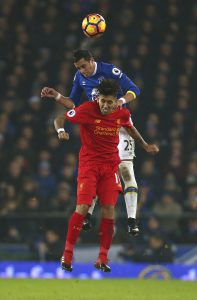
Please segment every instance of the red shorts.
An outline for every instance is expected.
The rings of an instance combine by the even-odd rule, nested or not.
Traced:
[[[96,195],[98,195],[99,201],[101,205],[116,205],[117,197],[118,197],[118,193],[122,191],[120,180],[117,172],[118,166],[112,166],[111,164],[99,165],[93,164],[88,163],[88,164],[80,166],[78,172],[77,200],[77,204],[84,204],[91,205],[93,200]]]

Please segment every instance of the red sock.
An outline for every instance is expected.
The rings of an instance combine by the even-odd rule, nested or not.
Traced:
[[[114,220],[110,219],[104,219],[104,217],[101,221],[99,232],[100,238],[100,250],[99,257],[104,260],[107,260],[108,251],[109,251],[112,241],[114,232]]]
[[[73,249],[79,235],[82,228],[83,222],[85,218],[84,217],[84,216],[76,212],[74,212],[71,217],[69,222],[68,229],[67,233],[66,242],[64,253],[64,257],[65,255],[65,251],[73,252]]]

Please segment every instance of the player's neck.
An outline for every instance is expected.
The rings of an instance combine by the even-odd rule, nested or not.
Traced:
[[[94,69],[92,74],[90,75],[93,76],[96,74],[97,70],[97,62],[94,62]]]

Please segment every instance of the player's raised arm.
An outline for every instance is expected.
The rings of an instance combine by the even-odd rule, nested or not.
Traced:
[[[122,106],[124,104],[128,103],[132,101],[136,98],[136,94],[132,91],[128,91],[123,97],[119,98],[118,102],[118,106]]]
[[[149,144],[146,142],[138,131],[134,126],[130,127],[125,127],[125,128],[130,136],[147,152],[154,155],[155,153],[156,155],[159,151],[159,147],[158,149],[157,145],[153,144]]]
[[[41,92],[41,97],[44,98],[44,97],[53,99],[59,104],[63,105],[65,108],[70,109],[74,108],[75,106],[74,102],[68,97],[65,97],[58,92],[54,89],[49,87],[44,87]]]
[[[117,80],[119,85],[120,85],[121,89],[125,94],[118,100],[118,106],[122,106],[122,105],[130,102],[136,98],[140,94],[140,90],[132,80],[118,68],[112,65],[111,66],[111,77],[116,80]]]
[[[132,80],[123,73],[122,72],[122,76],[119,78],[118,82],[121,88],[125,94],[120,98],[118,102],[118,106],[122,106],[124,104],[128,103],[132,101],[138,96],[140,95],[140,91],[138,87],[136,86]]]
[[[86,102],[84,103],[78,107],[70,110],[62,115],[57,117],[54,121],[55,130],[57,131],[59,139],[62,140],[67,140],[69,139],[69,135],[66,131],[65,133],[64,125],[67,119],[70,122],[76,123],[81,125],[84,124],[88,124],[90,119],[88,115],[89,107],[91,104],[90,102]]]

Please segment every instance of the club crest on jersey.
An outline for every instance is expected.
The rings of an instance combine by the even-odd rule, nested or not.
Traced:
[[[101,121],[100,119],[95,119],[95,121],[94,122],[98,124],[102,122]]]
[[[99,94],[99,92],[97,88],[93,88],[91,93],[92,99],[92,100],[96,100],[98,98]]]
[[[102,76],[98,78],[99,85],[105,78],[104,77],[104,76]]]
[[[69,111],[68,110],[67,115],[70,117],[74,117],[76,113],[77,112],[73,109]]]
[[[83,189],[84,185],[84,183],[80,183],[80,186],[79,186],[81,190]]]

